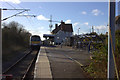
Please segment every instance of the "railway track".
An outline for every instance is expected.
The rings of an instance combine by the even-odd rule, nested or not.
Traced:
[[[29,77],[27,75],[30,70],[30,69],[32,65],[32,63],[33,65],[36,60],[37,54],[38,54],[38,50],[34,51],[30,50],[29,52],[22,57],[11,66],[4,71],[3,72],[3,79],[1,80],[6,80],[7,77],[8,79],[9,80],[26,80],[28,79],[25,79]]]

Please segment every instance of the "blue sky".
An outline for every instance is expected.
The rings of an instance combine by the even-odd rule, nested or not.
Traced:
[[[18,8],[16,9],[21,8],[30,9],[30,11],[22,14],[33,14],[38,16],[34,18],[35,17],[14,17],[9,19],[5,21],[2,21],[8,23],[12,21],[15,21],[25,26],[24,28],[31,32],[32,34],[36,34],[41,36],[41,37],[43,40],[42,35],[45,34],[49,34],[49,24],[48,20],[49,20],[51,14],[53,16],[53,20],[60,21],[62,20],[66,22],[67,23],[72,23],[74,32],[74,34],[78,34],[78,28],[80,28],[79,32],[81,33],[79,34],[85,33],[89,33],[92,25],[93,26],[94,26],[96,32],[103,33],[105,33],[107,31],[108,17],[108,3],[106,2],[26,2],[14,3],[10,2],[6,3],[7,2],[2,2],[2,6],[1,4],[0,7],[5,8],[11,8],[9,9]],[[2,14],[2,19],[12,15],[18,12],[19,11],[3,11]],[[54,29],[54,28],[55,27],[51,28]],[[53,25],[55,24],[54,22]]]

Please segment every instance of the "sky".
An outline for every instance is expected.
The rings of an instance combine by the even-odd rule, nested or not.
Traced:
[[[74,34],[78,34],[78,28],[79,30],[79,34],[81,34],[90,33],[92,25],[93,26],[94,26],[95,31],[100,34],[100,33],[104,33],[107,31],[108,27],[107,28],[108,20],[108,2],[21,2],[18,0],[14,0],[7,2],[8,1],[3,2],[3,0],[0,5],[1,8],[14,9],[14,8],[19,9],[30,9],[30,11],[26,12],[25,12],[19,15],[36,15],[36,17],[24,17],[16,16],[8,19],[2,22],[8,23],[12,21],[15,21],[25,26],[23,27],[34,35],[40,35],[42,40],[44,39],[43,36],[43,34],[50,34],[49,24],[50,24],[48,20],[50,19],[50,15],[52,15],[52,19],[56,21],[60,21],[63,20],[66,24],[70,24],[70,22],[73,26],[73,28]],[[6,10],[2,11],[2,19],[3,19],[12,15],[19,12],[18,10]],[[53,22],[53,26],[52,31],[55,27],[55,24],[59,24],[61,23]]]

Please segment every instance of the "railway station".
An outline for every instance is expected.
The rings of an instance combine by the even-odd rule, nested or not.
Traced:
[[[120,18],[120,0],[111,0],[107,1],[97,0],[98,1],[92,0],[88,1],[78,0],[65,1],[58,0],[57,2],[52,0],[48,1],[39,1],[32,0],[28,1],[18,0],[1,0],[2,6],[0,4],[0,79],[3,80],[82,80],[107,79],[119,80],[120,76]]]

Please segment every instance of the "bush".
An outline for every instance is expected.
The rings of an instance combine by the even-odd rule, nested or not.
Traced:
[[[101,43],[101,47],[97,48],[98,50],[94,52],[93,53],[94,56],[91,63],[88,67],[85,68],[88,73],[90,73],[91,76],[95,78],[107,78],[107,63],[108,61],[107,60],[108,56],[107,58],[108,50],[108,39],[106,35],[106,39],[104,35],[100,35],[103,40],[104,40],[102,44]],[[115,50],[115,55],[117,67],[120,73],[120,31],[118,31],[120,30],[116,31],[115,36],[115,43],[116,41]],[[120,77],[120,74],[119,75]]]

